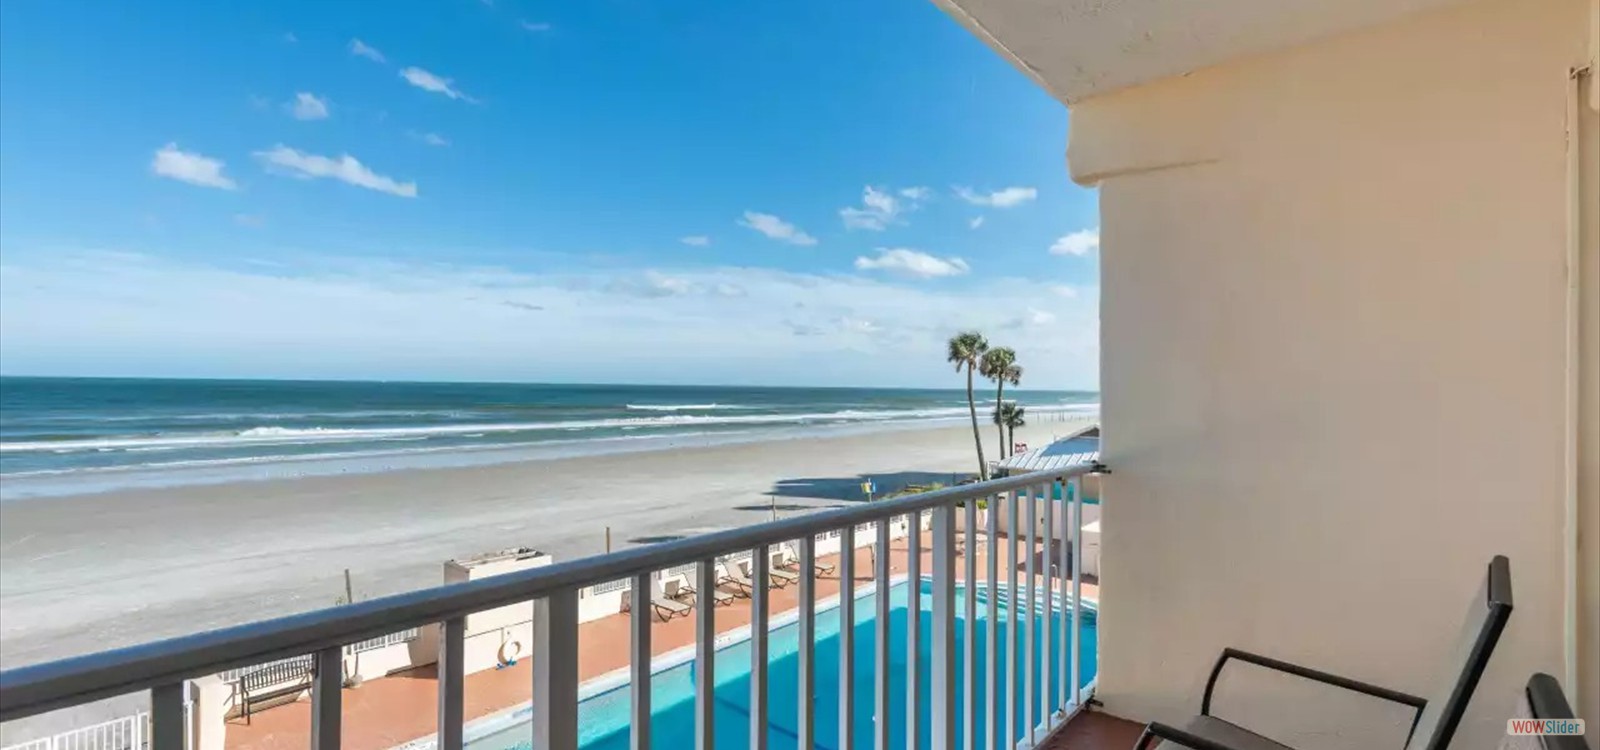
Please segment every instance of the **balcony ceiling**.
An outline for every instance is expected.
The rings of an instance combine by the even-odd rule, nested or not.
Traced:
[[[1066,104],[1111,91],[1181,74],[1236,58],[1280,49],[1454,3],[1460,0],[933,0],[937,4]]]

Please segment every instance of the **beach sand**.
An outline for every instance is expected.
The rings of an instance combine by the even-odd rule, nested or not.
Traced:
[[[881,493],[912,483],[945,482],[976,469],[970,426],[956,426],[495,465],[127,491],[0,502],[0,665],[6,668],[330,606],[343,594],[343,570],[350,569],[358,599],[440,584],[444,560],[514,546],[536,547],[562,560],[602,553],[609,525],[614,549],[767,521],[775,504],[780,518],[859,501],[862,476],[873,476]],[[1077,425],[1050,421],[1019,430],[1016,438],[1038,446]],[[983,424],[986,454],[995,456],[994,428]]]

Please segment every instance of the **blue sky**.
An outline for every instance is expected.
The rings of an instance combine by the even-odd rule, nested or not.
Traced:
[[[851,385],[950,385],[941,340],[959,328],[976,327],[1018,350],[1034,388],[1097,385],[1098,228],[1095,194],[1071,184],[1064,165],[1067,111],[926,0],[797,3],[474,0],[238,3],[17,1],[0,7],[0,372],[22,374],[298,377]]]

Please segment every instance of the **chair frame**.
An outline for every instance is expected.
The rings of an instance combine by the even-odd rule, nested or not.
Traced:
[[[1481,678],[1489,656],[1503,631],[1512,609],[1512,600],[1509,562],[1505,556],[1495,556],[1488,565],[1485,606],[1490,610],[1483,628],[1477,633],[1468,657],[1446,701],[1446,709],[1426,750],[1442,750],[1449,745],[1464,713],[1469,699]],[[1410,743],[1429,700],[1414,695],[1231,647],[1225,648],[1211,670],[1202,698],[1200,714],[1210,718],[1214,688],[1226,664],[1232,660],[1245,662],[1294,676],[1411,707],[1415,712],[1403,747]],[[1135,750],[1145,750],[1158,740],[1166,740],[1198,750],[1236,750],[1236,748],[1160,722],[1150,722],[1135,744]]]
[[[1569,703],[1557,679],[1546,673],[1535,673],[1530,678],[1524,690],[1534,719],[1575,719],[1576,715]],[[1540,738],[1545,750],[1590,750],[1587,741],[1582,735],[1546,735]]]

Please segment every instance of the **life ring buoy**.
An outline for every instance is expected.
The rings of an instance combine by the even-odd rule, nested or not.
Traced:
[[[522,652],[522,644],[518,641],[514,639],[510,639],[503,642],[498,651],[498,661],[501,666],[509,666],[515,664]]]

